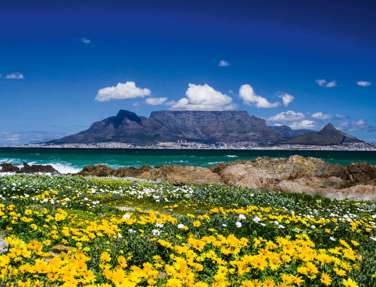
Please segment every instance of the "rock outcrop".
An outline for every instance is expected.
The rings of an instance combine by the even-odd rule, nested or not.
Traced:
[[[57,174],[59,173],[53,166],[49,165],[37,165],[39,164],[30,165],[27,163],[23,163],[23,167],[19,167],[9,163],[3,163],[1,164],[0,165],[0,172],[21,173],[46,173]]]
[[[171,165],[154,168],[148,166],[144,166],[140,168],[126,168],[112,169],[102,165],[90,166],[84,168],[79,174],[85,176],[89,175],[92,176],[104,176],[127,177],[134,177],[147,180],[158,181],[165,181],[177,184],[221,184],[221,177],[209,169],[201,167],[193,166]]]
[[[243,161],[236,161],[229,163],[216,165],[209,168],[189,166],[171,166],[131,168],[112,169],[103,165],[86,167],[79,174],[81,175],[131,177],[157,181],[165,181],[177,184],[220,184],[257,189],[265,189],[286,192],[317,194],[332,198],[348,198],[355,199],[376,200],[376,166],[372,166],[366,163],[358,163],[346,166],[329,164],[316,158],[297,156],[292,156],[288,158],[276,158],[260,157],[255,160]]]
[[[221,184],[256,189],[263,189],[287,192],[318,194],[331,198],[344,199],[372,200],[376,201],[376,167],[365,163],[356,163],[346,166],[330,164],[317,158],[297,156],[292,156],[288,158],[278,158],[260,157],[254,160],[236,161],[224,164],[219,164],[208,168],[195,166],[169,165],[156,167],[144,166],[139,168],[129,167],[114,169],[105,165],[86,166],[78,175],[85,176],[114,177],[128,177],[161,182],[162,181],[177,184]],[[49,173],[56,174],[58,173],[51,165],[30,165],[25,163],[21,168],[8,163],[1,163],[0,172],[27,173]]]

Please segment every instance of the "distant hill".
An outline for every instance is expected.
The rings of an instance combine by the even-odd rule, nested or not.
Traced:
[[[209,144],[224,143],[253,143],[262,146],[266,146],[293,141],[308,144],[319,144],[323,142],[327,144],[336,144],[340,142],[347,142],[357,139],[346,136],[345,140],[329,127],[318,133],[307,130],[293,130],[286,126],[277,127],[267,126],[265,120],[250,115],[245,111],[155,111],[147,118],[125,110],[120,110],[117,115],[94,123],[89,129],[48,143],[55,144],[79,143],[84,144],[111,142],[119,142],[140,145],[148,145],[163,142],[179,142],[183,141]],[[321,138],[325,138],[324,142]]]
[[[362,141],[335,128],[333,124],[329,123],[323,128],[320,131],[316,132],[313,131],[305,134],[293,137],[284,141],[284,143],[290,144],[311,145],[340,145],[350,143],[358,143]]]

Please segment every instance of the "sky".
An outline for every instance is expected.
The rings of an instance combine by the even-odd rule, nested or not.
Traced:
[[[368,141],[376,142],[376,1],[355,0],[259,1],[177,1],[136,1],[5,1],[0,1],[0,144],[14,144],[53,138],[87,129],[93,122],[115,114],[120,109],[130,110],[147,117],[154,110],[246,110],[251,114],[265,119],[269,125],[287,125],[295,129],[306,128],[318,130],[328,122],[345,131]]]

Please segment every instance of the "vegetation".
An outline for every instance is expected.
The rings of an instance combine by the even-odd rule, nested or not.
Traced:
[[[0,286],[219,286],[376,286],[376,203],[338,201],[298,194],[289,194],[215,186],[175,186],[167,184],[136,182],[124,180],[71,177],[29,176],[18,175],[0,178]]]

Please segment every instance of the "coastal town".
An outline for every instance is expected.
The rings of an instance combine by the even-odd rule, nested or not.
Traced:
[[[259,146],[255,143],[249,142],[227,143],[208,144],[193,142],[185,142],[181,141],[179,142],[162,142],[157,144],[143,145],[139,145],[117,142],[107,142],[87,144],[78,143],[60,144],[30,144],[17,146],[17,147],[34,148],[48,148],[93,149],[168,149],[175,150],[173,149],[212,150],[306,150],[329,151],[376,151],[376,145],[374,144],[362,142],[337,145],[301,145],[289,144],[270,146]]]

